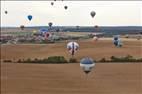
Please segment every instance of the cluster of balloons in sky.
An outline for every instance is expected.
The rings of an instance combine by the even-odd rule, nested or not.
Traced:
[[[29,14],[28,16],[27,14],[27,19],[30,21],[32,21],[33,17],[33,15]],[[90,14],[92,18],[94,18],[96,14],[96,12],[95,11],[91,11]],[[48,22],[50,23],[48,24],[50,28],[52,27],[53,23],[52,22]],[[22,25],[20,26],[21,30],[24,30],[24,27],[26,26]],[[67,10],[68,8],[67,4],[66,6],[65,4],[64,9]],[[3,11],[6,13],[4,14],[8,14],[8,11],[7,10]],[[54,2],[51,2],[52,7],[54,4]],[[57,0],[53,0],[55,1]],[[62,1],[63,1],[64,0],[62,0]],[[96,26],[97,26],[97,25],[96,24]],[[96,27],[95,26],[95,28],[96,28]]]
[[[64,8],[66,11],[68,8],[68,6],[65,5]],[[51,2],[52,7],[54,4],[54,2]],[[57,0],[53,0],[55,1]],[[63,1],[65,0],[61,0]]]

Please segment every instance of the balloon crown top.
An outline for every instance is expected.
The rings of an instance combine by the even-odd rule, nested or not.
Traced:
[[[93,64],[94,62],[91,58],[87,57],[85,58],[83,58],[80,63],[83,64]]]

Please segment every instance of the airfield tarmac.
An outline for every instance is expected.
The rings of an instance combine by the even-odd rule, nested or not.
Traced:
[[[78,64],[26,64],[6,63],[1,63],[1,94],[142,94],[142,63],[138,63],[132,62],[134,63],[97,63],[95,67],[91,73],[87,77],[83,72]],[[80,48],[75,57],[78,59],[87,56],[91,57],[95,59],[108,58],[113,55],[116,56],[122,56],[131,55],[136,58],[142,56],[142,48],[141,41],[136,39],[130,40],[125,39],[123,42],[124,46],[121,48],[115,48],[110,39],[101,39],[97,42],[93,42],[92,40],[88,40],[82,41],[83,40],[76,41],[80,44]],[[55,56],[61,55],[67,58],[71,57],[66,49],[66,42],[61,42],[61,43],[41,45],[35,44],[37,45],[22,44],[24,45],[1,45],[1,59],[10,59],[14,60],[18,59],[35,58],[45,58],[49,56]]]

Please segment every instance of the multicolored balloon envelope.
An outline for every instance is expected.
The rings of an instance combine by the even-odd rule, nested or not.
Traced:
[[[79,44],[76,42],[70,42],[67,44],[67,48],[69,52],[70,52],[73,57],[75,53],[79,48]]]
[[[81,59],[80,64],[80,66],[87,75],[90,71],[91,73],[92,68],[95,66],[95,62],[93,61],[94,60],[88,57]]]

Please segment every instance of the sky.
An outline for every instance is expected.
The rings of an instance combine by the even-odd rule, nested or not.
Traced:
[[[142,1],[59,1],[57,0],[56,2],[52,1],[1,1],[1,26],[14,26],[19,27],[20,25],[31,26],[47,26],[49,22],[52,22],[54,26],[93,26],[97,25],[102,26],[142,26]],[[90,14],[91,11],[95,11],[96,13],[95,17],[93,19]],[[28,15],[32,15],[33,17],[32,21],[29,21],[27,17]],[[67,10],[64,9],[64,6],[68,6]],[[50,2],[54,2],[53,6],[52,7]],[[8,14],[5,14],[5,11],[8,11]]]

